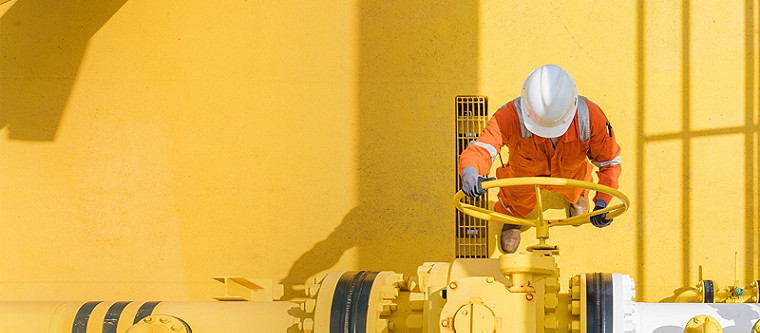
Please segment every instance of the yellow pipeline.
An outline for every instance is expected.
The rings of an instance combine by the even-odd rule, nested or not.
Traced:
[[[121,302],[85,302],[0,302],[0,332],[36,332],[65,333],[104,332],[123,333],[134,326],[129,332],[147,332],[154,328],[159,329],[163,324],[171,331],[173,326],[175,332],[182,332],[186,325],[187,331],[202,332],[285,332],[295,327],[297,319],[292,315],[300,311],[297,303],[279,301],[267,302],[151,302],[143,301]]]
[[[317,333],[337,331],[374,332],[454,332],[575,333],[597,329],[614,316],[621,315],[627,324],[637,324],[631,319],[633,300],[633,281],[627,282],[621,275],[596,273],[580,275],[571,279],[569,293],[560,292],[559,269],[555,260],[558,250],[556,246],[533,246],[529,253],[503,255],[497,259],[458,259],[451,263],[426,263],[418,267],[416,276],[409,277],[390,271],[372,271],[332,272],[313,279],[305,284],[305,293],[308,298],[300,303],[275,301],[281,294],[281,286],[262,281],[255,283],[236,276],[214,278],[225,283],[225,295],[217,297],[221,302],[0,302],[0,332],[73,332],[133,333],[154,332],[182,333],[199,332],[290,332]],[[571,219],[545,220],[518,219],[525,225],[539,226],[548,231],[550,226],[583,224],[592,215],[607,211],[612,218],[625,211],[629,204],[627,197],[618,191],[593,183],[563,179],[537,178],[519,179],[515,178],[485,183],[485,188],[531,184],[538,190],[541,185],[558,185],[588,188],[612,194],[624,202],[601,211],[587,213]],[[706,316],[691,317],[685,333],[701,332],[720,333],[722,329],[716,320]],[[467,214],[480,212],[464,209]]]

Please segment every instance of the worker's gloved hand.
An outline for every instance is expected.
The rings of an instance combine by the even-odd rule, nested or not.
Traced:
[[[486,179],[478,174],[476,168],[472,167],[465,167],[462,172],[462,191],[466,194],[471,197],[478,197],[484,194],[485,192],[480,183],[480,179]]]
[[[605,227],[610,225],[613,219],[606,219],[607,213],[591,216],[590,220],[592,224],[596,227],[600,228]],[[595,206],[594,211],[606,208],[607,204],[604,200],[598,198],[595,202]]]

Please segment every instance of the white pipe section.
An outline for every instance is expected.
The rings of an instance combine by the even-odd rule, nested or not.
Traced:
[[[683,333],[686,325],[693,317],[700,315],[708,315],[716,319],[722,327],[724,333],[751,333],[754,325],[760,318],[760,304],[748,303],[731,304],[727,303],[645,303],[633,302],[633,319],[636,333]]]
[[[612,274],[613,290],[613,333],[683,333],[686,325],[692,318],[701,315],[708,315],[716,319],[722,327],[724,333],[752,333],[754,324],[760,320],[760,304],[754,303],[647,303],[631,301],[635,296],[633,279],[629,276],[620,274]]]
[[[635,329],[632,319],[633,313],[633,306],[634,302],[632,300],[635,296],[635,282],[630,276],[621,274],[612,274],[613,296],[613,333],[633,333]]]

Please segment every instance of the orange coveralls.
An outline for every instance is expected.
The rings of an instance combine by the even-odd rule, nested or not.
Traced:
[[[620,158],[620,147],[616,142],[614,133],[605,115],[599,107],[584,97],[578,96],[585,100],[589,110],[590,139],[582,142],[579,135],[577,112],[568,130],[559,138],[555,148],[549,138],[544,138],[533,134],[528,138],[522,138],[520,120],[513,100],[502,106],[489,121],[475,144],[471,144],[460,156],[460,173],[466,167],[475,167],[482,176],[488,174],[498,151],[505,145],[509,148],[509,156],[507,164],[498,168],[496,172],[497,178],[548,176],[590,181],[593,167],[586,159],[587,156],[599,169],[597,173],[598,183],[614,188],[618,188],[618,179],[621,171]],[[495,211],[518,217],[524,217],[530,214],[536,205],[535,189],[531,186],[502,187],[498,195],[499,201],[494,207]],[[575,203],[581,194],[587,195],[588,190],[561,186],[542,186],[541,188],[561,194],[569,203]],[[594,200],[601,199],[608,203],[613,196],[603,193],[597,193]]]

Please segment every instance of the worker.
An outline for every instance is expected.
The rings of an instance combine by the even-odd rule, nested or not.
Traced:
[[[521,96],[504,105],[495,112],[476,141],[472,142],[460,155],[460,173],[462,177],[462,190],[469,196],[476,197],[485,193],[480,183],[489,172],[503,145],[509,148],[508,162],[496,169],[496,178],[529,177],[556,177],[591,181],[593,168],[586,158],[597,167],[598,183],[618,189],[618,180],[621,170],[620,148],[616,141],[612,127],[602,110],[588,98],[578,95],[574,81],[568,73],[557,65],[544,65],[531,72],[523,84]],[[536,194],[533,186],[501,187],[494,208],[496,212],[524,219],[536,207]],[[576,216],[589,212],[588,189],[560,186],[542,186],[542,188],[559,194],[568,202],[568,216]],[[501,251],[513,254],[519,246],[521,229],[519,225],[504,224],[500,236]],[[612,198],[609,194],[597,192],[594,198],[594,210],[604,209]],[[592,225],[601,228],[609,225],[612,221],[603,213],[590,217]]]

